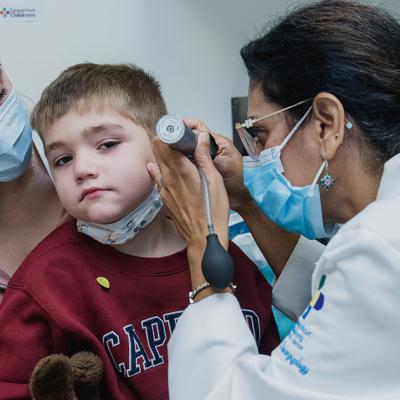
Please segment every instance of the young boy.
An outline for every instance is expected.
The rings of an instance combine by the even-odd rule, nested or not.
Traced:
[[[44,91],[32,114],[32,125],[42,137],[57,192],[65,208],[77,221],[69,222],[56,229],[33,250],[10,281],[0,311],[0,392],[3,399],[28,398],[28,380],[37,361],[48,354],[61,353],[69,355],[82,350],[94,351],[104,362],[104,377],[101,388],[101,397],[105,399],[167,399],[167,342],[182,311],[187,306],[190,278],[184,244],[171,221],[165,215],[156,189],[146,169],[147,162],[153,161],[151,142],[157,119],[167,112],[157,81],[141,69],[131,65],[108,65],[80,64],[67,69]],[[270,352],[278,343],[279,339],[271,311],[271,291],[254,265],[233,243],[229,248],[236,265],[234,282],[238,284],[237,294],[245,316],[262,352]]]

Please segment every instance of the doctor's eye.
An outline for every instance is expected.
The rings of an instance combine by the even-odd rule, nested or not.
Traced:
[[[268,137],[268,133],[264,128],[260,127],[252,127],[248,129],[248,131],[253,138],[254,142],[257,143],[262,143],[262,144],[266,143]]]
[[[67,164],[72,160],[72,156],[62,156],[60,157],[55,159],[54,163],[54,167],[61,167]]]

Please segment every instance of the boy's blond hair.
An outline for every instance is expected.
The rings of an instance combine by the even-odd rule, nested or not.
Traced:
[[[118,112],[123,116],[132,120],[145,129],[151,139],[155,134],[155,127],[158,119],[167,112],[165,103],[162,97],[159,83],[152,75],[147,73],[142,69],[132,64],[104,64],[82,63],[68,68],[43,91],[40,99],[32,111],[31,118],[32,127],[42,136],[56,121],[71,110],[76,110],[81,113],[93,108],[98,111],[102,111],[106,109],[112,109]]]

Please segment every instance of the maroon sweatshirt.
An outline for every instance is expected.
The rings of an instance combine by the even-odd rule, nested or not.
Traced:
[[[167,377],[167,343],[182,312],[188,305],[188,293],[191,289],[186,251],[160,258],[144,258],[127,255],[77,232],[75,222],[68,222],[55,230],[33,250],[11,279],[0,307],[0,396],[2,400],[13,400],[29,398],[28,382],[35,364],[44,356],[54,353],[63,353],[69,356],[83,350],[92,351],[100,357],[104,364],[104,376],[101,386],[101,399],[135,399],[160,400],[168,398]],[[271,290],[253,263],[231,242],[229,251],[235,263],[234,283],[238,286],[237,293],[244,315],[258,343],[261,352],[268,353],[279,343],[279,337],[271,310]],[[108,278],[110,289],[100,286],[97,277]]]

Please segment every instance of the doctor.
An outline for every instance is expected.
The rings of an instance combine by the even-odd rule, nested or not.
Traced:
[[[241,52],[249,74],[249,119],[237,127],[251,157],[244,159],[243,179],[254,201],[262,212],[275,224],[311,239],[332,235],[337,224],[345,224],[329,243],[316,264],[312,277],[312,293],[309,304],[300,315],[292,331],[270,357],[257,354],[256,344],[243,318],[239,305],[229,288],[220,294],[211,288],[199,289],[204,282],[200,262],[205,246],[206,226],[197,171],[188,160],[156,139],[154,145],[160,171],[152,164],[149,169],[161,189],[162,196],[187,243],[193,288],[199,290],[194,303],[187,308],[180,319],[169,344],[169,382],[171,399],[241,400],[246,399],[296,400],[349,399],[400,399],[399,362],[400,358],[399,333],[400,270],[400,25],[392,16],[380,9],[353,1],[329,0],[301,7],[280,20],[263,36],[249,43]],[[227,244],[228,199],[223,180],[208,156],[208,135],[200,134],[196,160],[206,173],[209,180],[214,219],[221,243]],[[202,127],[199,123],[192,122],[192,127]]]

